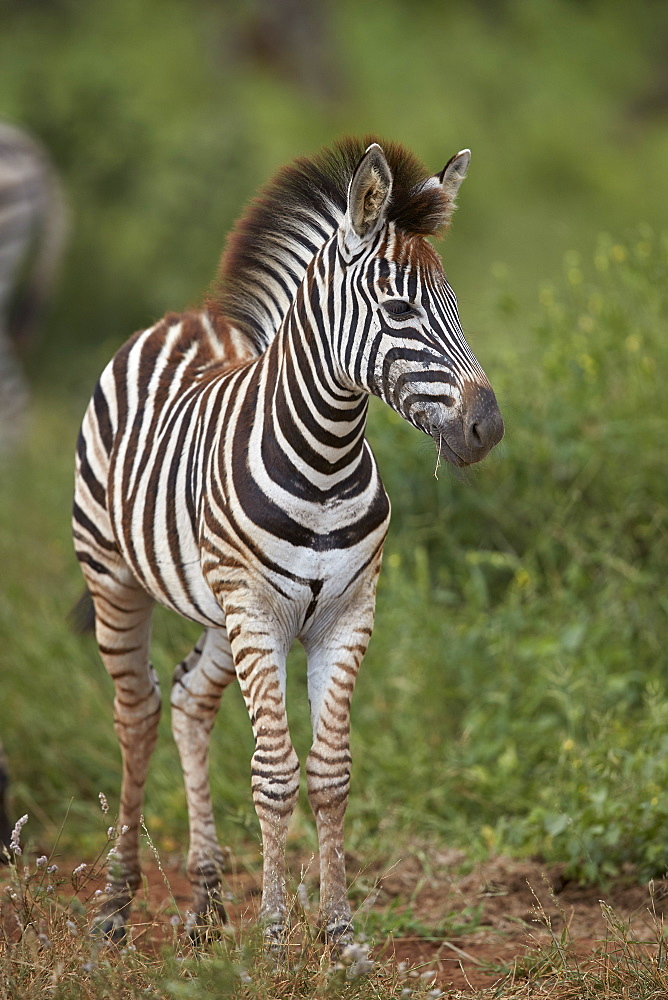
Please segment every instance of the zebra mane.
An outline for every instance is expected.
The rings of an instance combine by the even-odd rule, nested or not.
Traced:
[[[393,186],[388,218],[401,231],[410,236],[435,234],[447,220],[449,200],[440,185],[424,185],[430,174],[414,155],[398,144],[383,142],[373,137],[343,139],[312,157],[298,159],[280,170],[248,207],[229,236],[216,279],[207,298],[207,307],[214,315],[221,316],[244,333],[259,354],[264,351],[277,331],[312,258],[338,227],[346,212],[348,187],[355,168],[366,148],[373,142],[380,142],[393,175]]]

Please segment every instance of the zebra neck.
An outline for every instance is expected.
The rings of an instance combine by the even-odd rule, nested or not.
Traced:
[[[259,410],[262,427],[261,444],[265,467],[270,464],[274,474],[291,483],[291,490],[308,498],[331,499],[354,493],[359,487],[359,479],[368,477],[370,454],[364,439],[369,397],[365,392],[347,390],[337,383],[331,360],[313,332],[288,317],[281,330],[260,360],[262,369],[263,403]]]

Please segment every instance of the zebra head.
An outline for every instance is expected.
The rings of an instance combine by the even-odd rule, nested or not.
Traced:
[[[348,188],[347,211],[337,234],[343,297],[348,303],[357,302],[356,322],[350,324],[350,311],[343,309],[342,328],[338,337],[341,372],[348,385],[376,394],[413,425],[434,438],[440,457],[459,467],[480,461],[503,438],[503,421],[490,383],[466,342],[458,314],[456,297],[446,278],[440,259],[425,236],[448,224],[458,187],[464,179],[471,155],[467,149],[453,156],[442,171],[413,188],[403,205],[393,204],[394,176],[382,149],[377,143],[370,145],[357,165]]]

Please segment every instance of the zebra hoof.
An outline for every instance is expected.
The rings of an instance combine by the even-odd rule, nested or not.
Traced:
[[[195,945],[200,946],[220,936],[220,926],[228,923],[228,917],[226,909],[218,892],[213,892],[208,894],[205,905],[191,911],[188,915],[185,926],[191,941]]]
[[[275,920],[262,921],[262,928],[264,952],[267,958],[276,964],[281,966],[286,962],[287,954],[287,935],[285,925],[283,921]]]
[[[127,923],[124,915],[118,911],[107,916],[101,915],[95,919],[92,926],[91,933],[92,937],[102,944],[112,944],[117,946],[121,946],[125,943],[127,936]]]
[[[320,933],[324,943],[330,947],[334,953],[340,953],[345,949],[354,943],[354,928],[351,920],[347,917],[335,917],[322,925]]]

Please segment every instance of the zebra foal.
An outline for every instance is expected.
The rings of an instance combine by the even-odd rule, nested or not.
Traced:
[[[115,722],[123,757],[118,853],[110,877],[113,890],[103,915],[106,933],[121,936],[131,898],[139,882],[138,828],[148,761],[155,743],[160,705],[159,684],[148,660],[151,610],[156,600],[204,626],[202,638],[175,671],[171,700],[173,730],[182,762],[190,822],[188,865],[195,915],[224,911],[219,889],[224,859],[216,837],[207,775],[209,735],[224,687],[237,677],[253,726],[252,793],[261,828],[264,861],[261,915],[268,940],[281,939],[286,915],[284,848],[288,824],[299,790],[299,762],[290,740],[285,704],[286,656],[296,637],[306,647],[313,742],[306,761],[307,794],[316,820],[320,849],[320,922],[327,940],[345,942],[353,935],[344,864],[343,828],[349,785],[349,710],[355,679],[372,631],[376,585],[391,508],[365,435],[369,393],[377,395],[436,442],[439,455],[459,467],[481,460],[503,435],[503,424],[491,386],[463,337],[454,296],[435,251],[424,237],[446,227],[471,154],[463,150],[434,177],[398,145],[347,141],[282,170],[242,217],[229,241],[212,294],[200,310],[167,318],[131,338],[104,370],[86,413],[79,438],[73,523],[77,554],[95,605],[97,645],[116,687]]]

